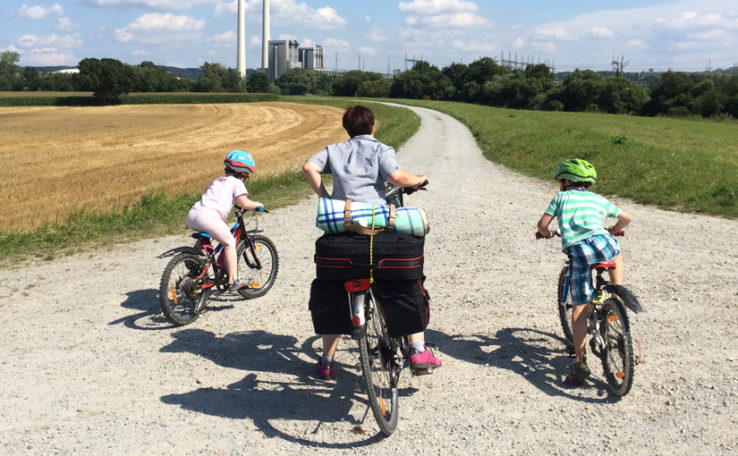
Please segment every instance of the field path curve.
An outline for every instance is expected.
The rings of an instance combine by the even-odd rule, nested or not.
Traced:
[[[568,389],[560,382],[569,364],[554,307],[556,279],[564,258],[556,241],[534,241],[534,226],[556,189],[555,183],[526,178],[485,160],[468,129],[449,116],[423,108],[410,108],[422,118],[421,130],[397,152],[402,166],[429,176],[430,188],[407,199],[409,204],[426,208],[432,224],[426,245],[426,283],[432,298],[428,339],[445,365],[431,376],[403,379],[399,428],[391,438],[381,439],[360,389],[356,352],[350,340],[341,341],[337,382],[320,382],[311,375],[318,345],[307,309],[308,287],[314,273],[313,243],[320,233],[314,226],[315,197],[265,215],[261,224],[281,252],[281,271],[276,285],[265,297],[246,302],[223,298],[190,327],[172,329],[158,312],[157,287],[165,263],[156,254],[189,241],[185,234],[107,248],[21,268],[0,270],[0,378],[0,454],[223,454],[413,454],[569,455],[574,454],[690,455],[731,454],[738,448],[738,337],[738,258],[736,221],[664,211],[616,199],[635,218],[622,243],[626,259],[626,282],[640,298],[649,312],[632,317],[632,329],[641,344],[644,362],[637,367],[633,391],[619,402],[607,393],[599,364],[591,359],[594,373],[586,388]]]

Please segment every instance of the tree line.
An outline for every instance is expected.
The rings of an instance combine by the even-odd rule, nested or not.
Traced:
[[[100,103],[117,103],[122,95],[132,92],[227,92],[278,93],[292,95],[311,94],[329,96],[402,98],[456,101],[517,109],[608,113],[653,116],[664,115],[669,116],[738,117],[738,74],[729,75],[721,72],[687,73],[669,71],[659,74],[653,73],[647,81],[636,81],[619,72],[608,76],[589,70],[576,70],[557,80],[551,68],[544,64],[531,64],[521,68],[509,68],[488,57],[481,58],[467,65],[455,63],[440,69],[424,61],[416,62],[411,69],[396,73],[390,78],[378,73],[355,70],[336,76],[305,69],[289,69],[271,85],[264,73],[255,72],[244,78],[235,70],[208,61],[200,67],[204,76],[189,78],[177,76],[148,61],[133,66],[114,59],[86,58],[79,62],[79,72],[74,74],[42,72],[30,67],[22,69],[16,64],[20,58],[18,52],[0,52],[0,91],[92,91]]]

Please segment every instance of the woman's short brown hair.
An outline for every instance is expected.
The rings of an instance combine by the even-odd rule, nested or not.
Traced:
[[[374,113],[369,109],[360,105],[356,105],[346,109],[343,116],[343,126],[351,138],[352,137],[365,134],[371,134],[374,123]]]

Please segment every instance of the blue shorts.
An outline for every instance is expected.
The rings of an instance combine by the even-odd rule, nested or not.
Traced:
[[[590,266],[598,262],[610,261],[620,253],[619,243],[613,237],[608,234],[595,236],[573,245],[568,248],[570,275],[569,280],[569,287],[573,305],[580,305],[585,304],[591,301],[594,289],[593,281]]]

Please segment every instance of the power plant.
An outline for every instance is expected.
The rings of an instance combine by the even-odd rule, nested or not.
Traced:
[[[290,68],[299,68],[315,70],[322,70],[324,66],[323,48],[318,45],[301,48],[296,40],[270,40],[270,27],[269,0],[263,0],[262,29],[262,69],[272,83]],[[237,70],[242,77],[246,77],[245,24],[245,0],[238,0],[237,25],[238,32],[237,43]]]

